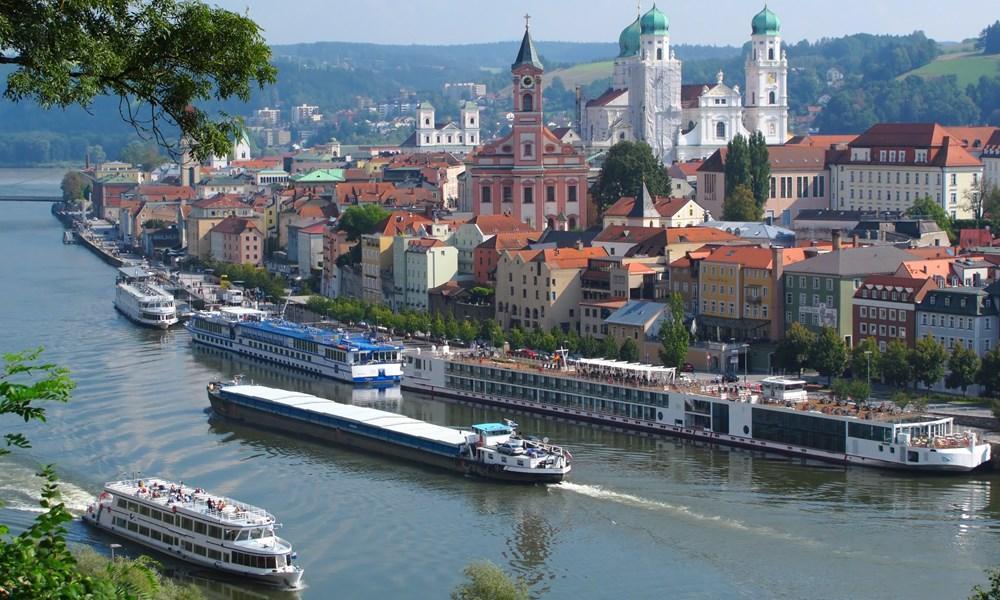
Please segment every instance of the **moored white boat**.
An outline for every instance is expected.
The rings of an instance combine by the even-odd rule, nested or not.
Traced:
[[[160,551],[180,560],[274,585],[294,589],[300,587],[303,569],[292,562],[297,557],[289,542],[275,535],[276,522],[274,516],[263,509],[197,488],[156,478],[133,478],[107,483],[95,502],[90,505],[83,517],[84,522],[147,547]]]
[[[825,398],[808,396],[801,381],[770,377],[760,385],[746,386],[675,380],[673,369],[602,359],[567,360],[561,356],[548,362],[466,353],[452,353],[446,348],[429,352],[411,352],[406,355],[403,388],[438,396],[590,422],[641,432],[686,437],[818,460],[916,471],[969,472],[990,461],[991,447],[977,432],[958,430],[952,418],[907,413],[887,404],[872,407],[832,402]]]
[[[179,322],[173,296],[155,284],[152,273],[140,266],[119,267],[114,305],[121,313],[134,322],[144,326],[165,329]]]

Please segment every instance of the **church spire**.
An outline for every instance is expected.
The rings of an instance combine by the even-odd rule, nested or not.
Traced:
[[[544,69],[530,34],[529,27],[530,15],[525,15],[525,31],[517,57],[511,67],[513,69],[523,65],[529,65],[540,70]]]

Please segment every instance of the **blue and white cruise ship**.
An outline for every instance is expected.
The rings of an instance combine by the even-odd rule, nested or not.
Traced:
[[[394,385],[399,383],[402,375],[402,346],[375,342],[361,336],[352,336],[269,317],[265,311],[240,307],[225,307],[217,311],[197,313],[185,326],[191,334],[193,342],[355,384]]]

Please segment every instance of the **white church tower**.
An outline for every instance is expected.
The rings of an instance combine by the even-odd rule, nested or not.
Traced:
[[[666,15],[654,5],[640,20],[640,46],[638,60],[631,68],[631,84],[629,88],[629,100],[633,131],[636,138],[646,141],[660,161],[669,164],[674,157],[676,137],[681,125],[681,61],[675,58],[669,46],[669,22]]]
[[[746,88],[744,96],[746,129],[751,132],[758,131],[763,134],[767,144],[784,144],[788,137],[788,125],[787,58],[780,38],[780,20],[765,5],[764,9],[755,16],[752,21],[751,51],[747,59],[746,72]]]
[[[460,108],[460,117],[461,123],[460,127],[463,132],[465,145],[475,146],[480,143],[480,139],[479,130],[480,126],[479,113],[479,105],[472,101],[465,101]]]
[[[416,144],[418,147],[434,145],[436,128],[435,119],[435,109],[430,102],[424,101],[418,105],[417,113]]]

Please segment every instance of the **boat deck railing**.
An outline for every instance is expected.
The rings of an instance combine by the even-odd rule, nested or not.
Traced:
[[[264,509],[224,496],[212,494],[201,488],[195,488],[155,478],[136,478],[107,483],[106,488],[123,495],[161,505],[169,510],[174,506],[204,515],[222,523],[227,523],[241,526],[270,525],[275,523],[275,517]],[[208,507],[211,499],[212,508]]]

